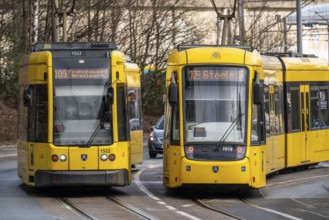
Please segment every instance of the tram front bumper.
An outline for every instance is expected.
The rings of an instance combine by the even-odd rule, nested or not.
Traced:
[[[210,161],[206,162],[202,161],[195,161],[184,158],[181,163],[182,165],[182,169],[181,184],[209,184],[242,185],[251,185],[251,176],[249,163],[248,159],[238,161],[224,162],[216,162]]]
[[[62,186],[71,186],[84,185],[93,186],[91,185],[98,186],[122,186],[129,185],[130,183],[128,170],[116,170],[110,171],[106,170],[102,171],[50,171],[38,170],[35,174],[35,187],[39,187]]]

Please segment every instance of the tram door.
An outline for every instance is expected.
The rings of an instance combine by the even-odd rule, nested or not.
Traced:
[[[309,85],[300,85],[300,113],[301,133],[301,147],[300,149],[301,163],[306,163],[310,161],[310,155],[309,151],[310,147],[308,147],[308,133],[310,130],[310,125],[311,127],[310,120],[310,89]]]

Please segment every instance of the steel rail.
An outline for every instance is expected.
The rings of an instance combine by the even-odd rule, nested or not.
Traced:
[[[93,216],[81,210],[80,208],[76,206],[66,198],[56,198],[62,203],[63,203],[64,206],[69,209],[72,210],[85,219],[91,220],[95,220],[98,219]]]
[[[198,205],[202,207],[206,208],[215,212],[217,212],[229,217],[239,220],[246,220],[243,218],[239,217],[232,214],[219,209],[217,209],[208,205],[205,203],[200,199],[193,199],[194,202]]]
[[[124,202],[113,196],[106,195],[105,197],[113,202],[129,211],[137,216],[142,218],[143,219],[151,220],[156,219],[155,217],[148,214],[139,209],[138,208]]]

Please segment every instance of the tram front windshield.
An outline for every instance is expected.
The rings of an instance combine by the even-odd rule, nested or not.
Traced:
[[[54,144],[60,146],[66,146],[101,145],[107,145],[113,143],[112,128],[112,114],[111,106],[106,102],[105,95],[107,88],[110,83],[110,60],[106,58],[53,58],[53,65],[54,95]]]
[[[245,143],[246,129],[245,123],[246,119],[246,97],[247,68],[237,67],[215,66],[196,66],[185,68],[185,89],[184,93],[185,113],[186,143],[203,143],[208,142],[217,143],[221,142],[230,143]]]

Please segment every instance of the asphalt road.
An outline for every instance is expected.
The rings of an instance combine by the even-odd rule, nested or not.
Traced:
[[[322,163],[316,168],[291,172],[271,176],[267,178],[267,186],[263,188],[256,195],[252,192],[245,195],[241,195],[234,191],[220,187],[214,188],[208,187],[204,188],[198,187],[171,191],[162,186],[162,155],[158,155],[156,159],[150,159],[146,147],[144,154],[144,163],[136,166],[133,172],[133,183],[126,187],[115,187],[110,190],[102,188],[67,188],[38,191],[24,186],[17,176],[16,150],[15,146],[1,146],[0,151],[0,219],[85,219],[61,202],[57,199],[63,196],[85,207],[97,217],[93,219],[123,219],[119,208],[114,209],[112,203],[105,198],[109,196],[114,196],[135,209],[147,214],[152,219],[191,219],[195,220],[202,219],[284,219],[329,219],[329,163]],[[197,204],[197,199],[215,210],[209,210]],[[231,217],[222,213],[228,213],[239,218]]]

